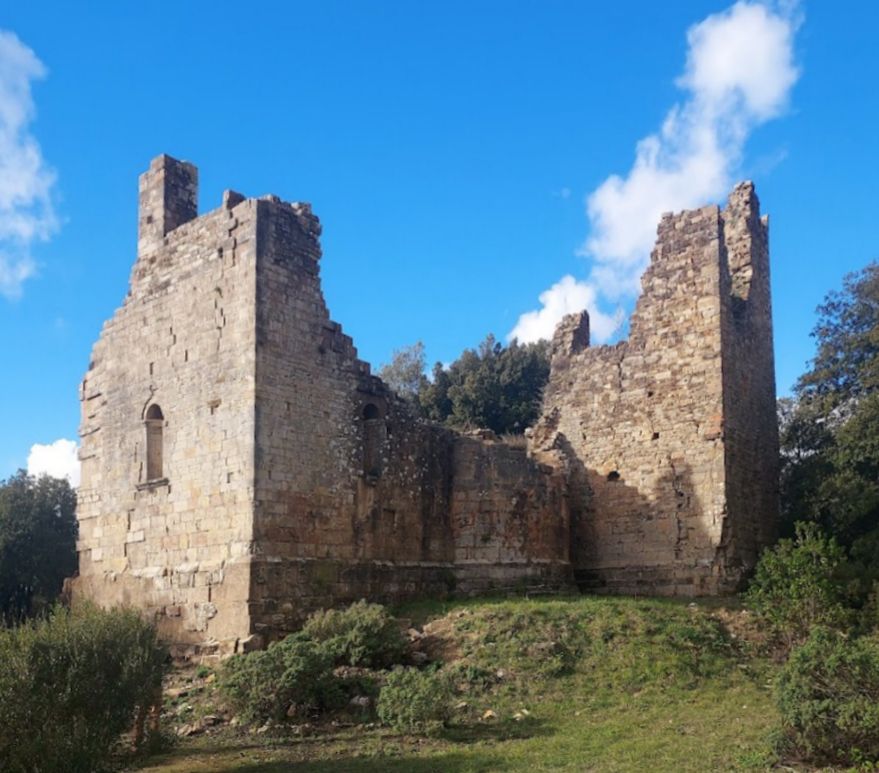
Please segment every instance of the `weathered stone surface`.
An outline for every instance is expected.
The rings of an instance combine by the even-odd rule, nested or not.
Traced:
[[[736,187],[725,210],[711,207],[664,218],[627,343],[590,349],[588,315],[565,318],[556,333],[543,415],[526,444],[511,445],[484,431],[462,435],[422,420],[359,359],[352,341],[329,316],[319,283],[320,224],[308,205],[226,192],[219,209],[197,217],[197,171],[192,165],[161,155],[141,177],[138,253],[125,303],[104,326],[82,385],[82,482],[78,500],[80,572],[72,584],[74,598],[136,605],[150,613],[179,653],[212,654],[253,649],[298,625],[311,609],[366,598],[387,601],[430,595],[522,588],[562,589],[580,583],[613,591],[682,594],[718,593],[735,587],[772,535],[777,505],[777,446],[766,227],[750,184]]]
[[[562,453],[569,463],[572,560],[578,580],[585,586],[617,592],[691,595],[732,591],[754,565],[759,549],[772,539],[777,517],[777,439],[766,220],[760,220],[758,201],[750,182],[736,186],[724,210],[711,206],[662,218],[650,265],[642,279],[643,290],[630,323],[630,340],[613,346],[585,348],[572,332],[584,328],[585,313],[567,318],[557,329],[543,416],[531,435],[535,454],[551,449]]]

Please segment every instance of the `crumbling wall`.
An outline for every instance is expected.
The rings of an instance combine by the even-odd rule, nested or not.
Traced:
[[[564,483],[525,458],[525,450],[458,437],[453,432],[420,419],[408,403],[393,393],[359,358],[351,340],[329,316],[319,284],[319,223],[307,207],[270,199],[258,202],[256,414],[256,466],[253,579],[250,608],[256,631],[269,637],[295,626],[311,609],[363,598],[390,601],[482,587],[504,587],[559,579],[558,563],[567,563],[568,546],[555,527],[548,529],[554,540],[543,539],[542,522],[560,502]]]
[[[73,582],[74,600],[86,597],[106,606],[121,603],[143,608],[154,615],[163,636],[174,642],[202,642],[246,635],[253,466],[255,215],[253,204],[229,193],[221,208],[196,219],[196,168],[162,155],[141,178],[139,251],[126,300],[102,329],[81,387],[81,441],[82,481],[78,493],[79,575]],[[148,480],[146,464],[146,419],[151,407],[160,407],[162,477]]]
[[[295,627],[310,610],[364,597],[391,600],[439,590],[450,559],[448,521],[448,438],[420,425],[405,405],[369,373],[369,365],[359,360],[351,339],[329,317],[319,283],[319,224],[308,208],[270,199],[259,201],[257,301],[256,478],[254,497],[254,560],[250,608],[256,631],[268,635]]]
[[[752,185],[746,183],[735,190],[725,211],[713,206],[663,217],[630,327],[630,339],[614,346],[588,347],[588,322],[585,313],[567,318],[556,333],[543,416],[532,437],[536,453],[552,449],[565,454],[570,466],[570,504],[573,536],[572,561],[582,586],[626,593],[707,594],[733,589],[752,565],[758,547],[766,544],[777,509],[777,477],[773,479],[777,447],[773,416],[768,416],[767,406],[775,401],[765,235]],[[748,284],[756,289],[748,298],[742,290]],[[731,268],[728,252],[737,256]]]
[[[728,291],[724,290],[721,323],[723,350],[723,397],[726,495],[727,511],[718,559],[729,579],[744,578],[755,564],[761,550],[777,537],[779,497],[779,463],[768,239],[768,217],[760,217],[759,203],[752,185],[745,184],[734,190],[723,213],[725,255],[729,280]]]

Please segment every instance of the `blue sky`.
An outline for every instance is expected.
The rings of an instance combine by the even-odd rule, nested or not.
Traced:
[[[25,465],[32,445],[76,438],[79,415],[77,388],[102,323],[122,301],[135,255],[137,176],[162,151],[199,165],[202,211],[218,206],[223,188],[311,202],[324,225],[323,287],[334,318],[353,336],[362,356],[377,366],[396,348],[422,339],[430,360],[449,361],[492,331],[501,339],[515,329],[537,335],[551,320],[554,304],[589,304],[606,333],[633,305],[641,243],[619,244],[617,221],[643,200],[635,221],[669,198],[673,208],[689,194],[718,201],[717,186],[729,179],[754,178],[764,210],[770,214],[778,392],[786,392],[811,356],[815,306],[845,275],[879,256],[875,214],[879,174],[879,62],[874,39],[879,7],[869,1],[758,6],[705,1],[588,3],[580,2],[327,2],[267,2],[250,9],[239,3],[6,3],[0,12],[7,57],[0,52],[0,256],[0,291],[0,339],[4,366],[0,392],[6,415],[0,435],[0,478]],[[713,169],[689,134],[707,125],[719,130],[721,157]],[[748,42],[748,56],[723,57],[739,45],[727,31]],[[31,86],[34,114],[21,114],[27,98],[14,84]],[[649,157],[640,141],[653,135],[660,160]],[[647,166],[646,181],[631,173],[637,157]],[[717,91],[734,75],[740,91]],[[524,328],[516,325],[528,311],[538,312]],[[679,125],[667,128],[674,107]]]

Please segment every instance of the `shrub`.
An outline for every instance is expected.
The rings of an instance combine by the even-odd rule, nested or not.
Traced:
[[[775,638],[788,647],[803,641],[814,626],[844,627],[851,617],[851,612],[846,605],[846,592],[841,577],[846,561],[845,552],[832,537],[826,537],[814,523],[796,523],[796,536],[794,540],[783,539],[773,548],[764,552],[758,564],[754,578],[745,596],[746,601]]]
[[[289,716],[341,706],[345,699],[342,682],[333,675],[334,658],[326,648],[300,631],[270,645],[265,651],[233,656],[222,667],[219,680],[220,688],[244,720],[250,722],[270,720],[283,721]]]
[[[803,645],[792,652],[778,679],[777,696],[784,731],[788,742],[797,753],[806,755],[816,761],[855,764],[879,759],[879,643],[873,638],[851,639],[835,630],[822,627],[816,629]]]
[[[343,610],[325,610],[316,612],[309,617],[302,630],[303,634],[324,645],[337,665],[344,665],[379,668],[389,667],[401,663],[406,650],[406,641],[397,623],[384,606],[362,600]]]
[[[7,771],[73,772],[99,770],[106,762],[119,735],[132,726],[136,710],[150,707],[160,689],[166,654],[157,644],[156,633],[135,611],[118,609],[110,611],[89,607],[72,611],[57,607],[45,618],[0,631],[0,769]]]
[[[377,711],[380,721],[401,732],[425,733],[434,732],[443,726],[451,716],[452,688],[450,681],[445,673],[431,669],[421,670],[411,667],[407,668],[399,667],[390,673],[379,695]]]

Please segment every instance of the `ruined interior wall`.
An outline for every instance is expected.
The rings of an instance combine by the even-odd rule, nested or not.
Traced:
[[[81,462],[82,480],[78,495],[79,543],[79,577],[73,581],[74,600],[87,597],[103,605],[130,604],[155,615],[162,635],[173,643],[230,640],[247,633],[248,552],[251,535],[250,499],[253,474],[253,451],[255,224],[252,201],[224,208],[182,224],[165,236],[141,241],[149,246],[134,265],[129,296],[104,327],[82,384]],[[155,403],[163,413],[163,481],[146,482],[144,412]],[[164,170],[154,162],[145,179],[147,189]],[[158,163],[180,163],[160,158]],[[152,205],[161,208],[161,196]]]
[[[573,587],[570,559],[570,524],[567,508],[567,479],[562,469],[537,462],[529,457],[524,443],[515,445],[499,440],[489,431],[455,438],[453,460],[453,485],[451,519],[454,538],[454,584],[457,592],[477,593],[520,588],[569,589]]]
[[[579,582],[587,586],[625,593],[659,593],[685,595],[710,592],[715,588],[714,559],[724,517],[724,458],[722,442],[722,387],[720,357],[721,222],[717,206],[662,218],[650,265],[642,279],[643,290],[631,319],[629,341],[612,346],[588,347],[569,330],[578,320],[568,320],[554,342],[551,376],[545,399],[545,414],[534,431],[535,449],[555,448],[568,456],[571,472],[572,557]]]

